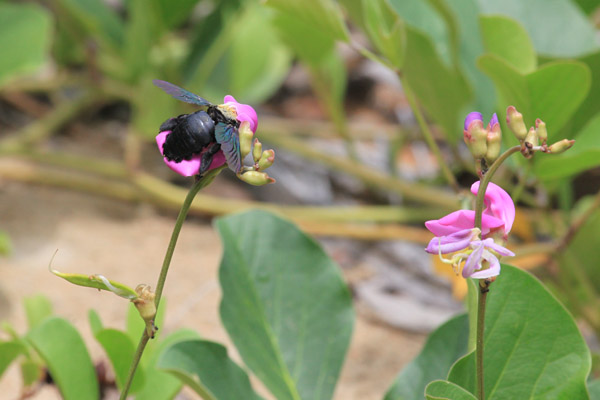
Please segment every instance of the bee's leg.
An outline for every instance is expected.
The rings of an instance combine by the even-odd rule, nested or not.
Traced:
[[[199,175],[203,175],[209,168],[212,162],[214,156],[221,148],[220,144],[216,143],[211,143],[208,147],[206,151],[202,154],[201,161],[201,165],[199,171]]]

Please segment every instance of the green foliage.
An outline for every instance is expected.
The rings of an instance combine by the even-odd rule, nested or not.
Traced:
[[[5,256],[9,255],[12,251],[12,244],[10,238],[10,236],[5,232],[0,230],[0,256]]]
[[[587,384],[591,400],[600,400],[600,380],[597,379]]]
[[[223,295],[220,310],[223,323],[247,366],[256,374],[278,399],[326,399],[331,398],[349,342],[354,319],[350,294],[336,266],[317,243],[289,222],[266,212],[254,211],[218,219],[216,225],[224,244],[224,252],[219,274]]]
[[[382,54],[398,69],[402,68],[404,57],[404,43],[405,39],[404,26],[403,22],[396,13],[392,11],[388,2],[384,0],[362,0],[362,6],[364,13],[364,23],[366,32],[373,43]]]
[[[565,309],[547,290],[540,282],[528,273],[511,266],[503,265],[501,274],[491,288],[487,303],[484,340],[485,390],[487,399],[524,398],[536,399],[559,398],[583,399],[588,398],[585,381],[591,365],[590,353],[573,319]],[[475,354],[471,353],[455,363],[447,379],[474,393],[475,388]]]
[[[99,389],[93,364],[85,345],[78,331],[66,320],[56,317],[50,317],[28,332],[27,338],[45,362],[53,379],[65,400],[90,399],[99,399]]]
[[[526,74],[534,71],[537,66],[537,57],[532,43],[527,33],[521,24],[514,20],[501,16],[481,16],[480,21],[482,34],[485,47],[488,52],[496,55],[505,61],[522,74]]]
[[[437,379],[446,378],[453,363],[460,357],[466,354],[469,334],[468,318],[465,313],[446,322],[431,333],[419,355],[403,369],[392,386],[386,394],[385,400],[421,400],[425,391],[425,387],[431,382]]]
[[[506,0],[501,2],[494,0],[478,0],[483,14],[499,14],[508,16],[520,22],[527,30],[537,52],[546,56],[563,57],[575,57],[598,50],[595,28],[571,0]]]
[[[247,373],[228,358],[226,347],[213,342],[201,340],[188,340],[179,342],[167,348],[158,361],[158,367],[168,371],[190,387],[205,400],[233,400],[242,399],[254,400],[262,399],[252,389]]]
[[[500,103],[513,105],[522,113],[527,126],[533,126],[535,118],[540,118],[545,122],[548,128],[548,139],[550,143],[563,138],[557,135],[560,130],[570,118],[587,95],[591,82],[590,72],[585,64],[573,61],[565,61],[546,64],[533,72],[526,74],[522,74],[497,55],[487,54],[480,57],[478,65],[495,83],[500,95]]]
[[[126,381],[129,368],[135,352],[136,345],[125,332],[114,329],[104,328],[93,335],[103,348],[109,359],[114,370],[118,389],[122,389]],[[135,376],[131,385],[130,393],[134,393],[138,391],[143,387],[145,380],[145,372],[143,366],[138,366]]]
[[[436,380],[427,385],[425,393],[427,400],[436,400],[440,399],[455,400],[476,400],[476,397],[472,394],[459,386],[451,382],[442,380]]]
[[[0,57],[0,85],[18,75],[35,71],[45,63],[52,36],[50,15],[42,8],[34,4],[19,4],[1,3],[0,8],[0,47],[2,51],[2,57]]]
[[[26,347],[21,341],[17,340],[13,340],[9,341],[4,341],[0,342],[0,378],[10,364],[20,355],[26,353]]]

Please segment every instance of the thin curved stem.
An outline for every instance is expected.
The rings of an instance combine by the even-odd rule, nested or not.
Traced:
[[[197,180],[188,193],[183,203],[176,221],[166,253],[163,262],[157,283],[155,293],[155,305],[158,310],[167,275],[175,248],[180,232],[193,200],[196,195],[201,189],[209,184],[224,167],[220,167],[211,171],[204,176]],[[139,343],[128,373],[127,379],[120,396],[120,400],[125,400],[129,391],[138,366],[149,338],[147,331],[145,328]]]
[[[477,315],[476,338],[476,391],[478,400],[485,400],[484,374],[484,364],[483,360],[484,352],[484,338],[485,308],[487,296],[492,280],[485,279],[479,281],[479,289]],[[481,178],[476,200],[475,215],[475,227],[482,230],[482,217],[484,202],[484,198],[487,187],[492,177],[500,165],[513,154],[521,150],[521,146],[514,146],[509,149],[498,158]]]

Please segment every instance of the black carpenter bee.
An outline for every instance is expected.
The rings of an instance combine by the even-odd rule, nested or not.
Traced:
[[[184,114],[166,121],[159,127],[159,132],[170,131],[163,145],[163,156],[169,160],[178,163],[184,160],[189,160],[194,156],[201,154],[201,164],[198,174],[203,175],[208,169],[215,154],[222,149],[230,169],[237,173],[241,170],[241,160],[239,140],[239,122],[236,118],[236,111],[225,105],[216,105],[195,94],[168,82],[160,80],[153,80],[154,84],[176,99],[203,107],[204,109],[190,114]]]

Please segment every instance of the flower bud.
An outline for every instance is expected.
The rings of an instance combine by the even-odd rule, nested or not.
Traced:
[[[258,139],[256,138],[254,141],[253,149],[252,152],[254,161],[256,164],[260,160],[262,153],[262,145]]]
[[[266,173],[258,171],[247,171],[237,177],[247,183],[256,186],[261,186],[270,183],[274,183],[275,181],[273,178],[269,177]]]
[[[153,338],[158,328],[154,324],[154,319],[157,312],[155,302],[155,294],[149,285],[141,284],[136,287],[135,291],[138,295],[138,297],[132,301],[139,313],[146,323],[146,330],[149,337]]]
[[[496,124],[492,126],[487,135],[487,149],[485,159],[490,166],[498,157],[500,153],[501,147],[501,132],[500,127],[497,121]]]
[[[539,145],[539,139],[536,131],[532,126],[529,130],[525,139],[525,145],[530,149]]]
[[[548,152],[554,154],[559,154],[564,152],[573,146],[576,140],[572,140],[564,139],[560,141],[553,144],[548,148]]]
[[[482,114],[478,112],[472,112],[466,117],[464,125],[464,140],[474,158],[479,160],[485,156],[487,149],[487,132],[483,127],[483,123]]]
[[[268,168],[273,165],[275,155],[274,150],[270,149],[262,152],[261,158],[258,162],[258,169],[262,171]]]
[[[254,134],[250,128],[249,122],[244,121],[246,122],[242,122],[239,128],[239,136],[241,159],[243,160],[250,152],[252,148],[252,139]]]
[[[509,127],[519,141],[523,141],[527,137],[528,131],[524,122],[522,114],[518,112],[514,106],[508,106],[506,113],[506,121]]]
[[[536,130],[538,138],[542,141],[541,142],[542,146],[546,145],[547,139],[547,132],[546,125],[542,120],[538,118],[535,122]]]

